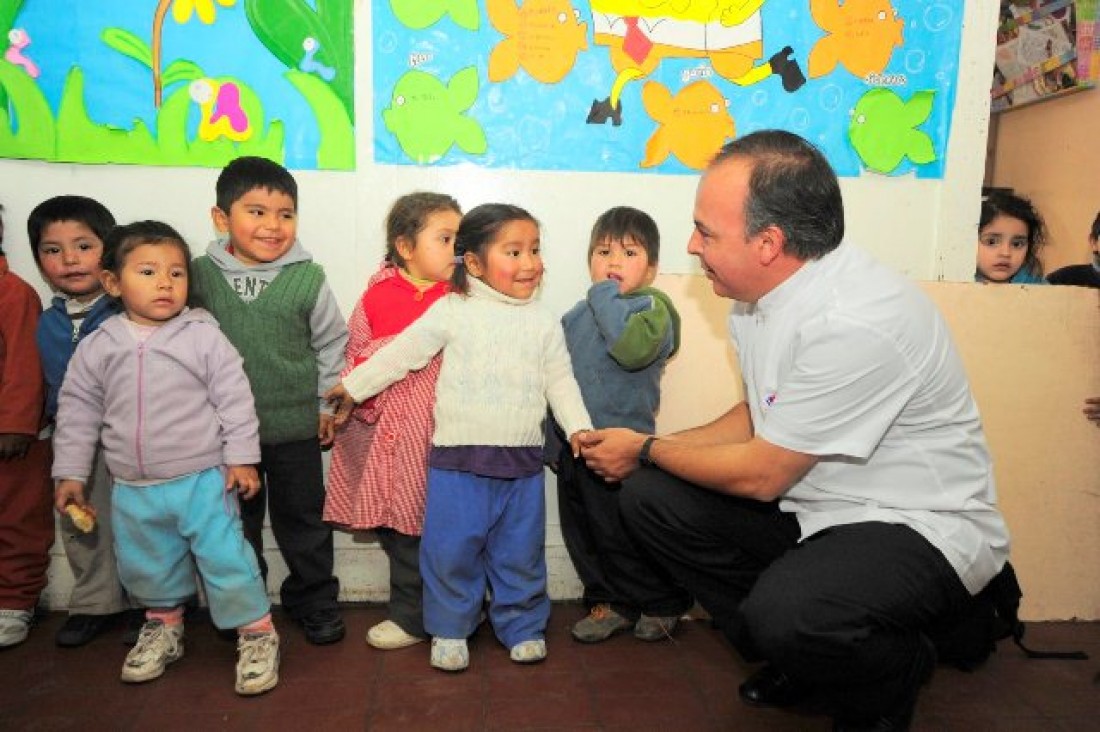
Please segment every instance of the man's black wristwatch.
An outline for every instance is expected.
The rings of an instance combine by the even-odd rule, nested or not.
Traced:
[[[651,448],[653,444],[658,438],[655,436],[648,436],[644,441],[640,450],[638,457],[639,464],[643,466],[656,466],[650,455]]]

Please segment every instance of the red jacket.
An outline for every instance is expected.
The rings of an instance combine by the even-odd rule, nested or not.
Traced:
[[[40,299],[36,291],[22,279],[9,271],[6,257],[0,255],[0,434],[17,434],[36,435],[43,424],[44,390],[42,370],[35,340],[35,331],[42,308]]]

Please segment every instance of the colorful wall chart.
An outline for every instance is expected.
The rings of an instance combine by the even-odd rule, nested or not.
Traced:
[[[380,163],[432,166],[466,163],[495,168],[616,172],[692,173],[702,168],[724,142],[758,129],[779,127],[801,134],[821,147],[841,176],[855,176],[865,172],[941,179],[955,99],[963,7],[955,0],[545,0],[377,0],[372,7],[375,158]]]
[[[296,169],[351,169],[355,168],[352,0],[98,0],[94,3],[65,0],[0,0],[0,41],[8,44],[0,62],[0,157],[76,162],[219,167],[239,155],[262,155]]]

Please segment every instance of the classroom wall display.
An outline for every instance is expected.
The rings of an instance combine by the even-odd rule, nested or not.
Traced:
[[[0,0],[0,39],[8,42],[0,63],[0,157],[72,162],[220,167],[238,155],[260,155],[282,162],[291,168],[343,170],[355,168],[352,0],[98,0],[94,2]]]
[[[942,178],[955,98],[963,6],[955,0],[382,0],[371,3],[375,160],[382,163],[422,166],[470,164],[495,168],[681,174],[698,172],[723,143],[757,129],[780,127],[798,133],[821,147],[840,175],[882,174]]]

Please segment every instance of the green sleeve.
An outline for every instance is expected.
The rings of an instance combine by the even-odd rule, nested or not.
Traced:
[[[680,317],[666,294],[654,288],[644,288],[629,294],[626,298],[648,298],[652,303],[650,307],[630,315],[620,336],[608,351],[611,357],[627,371],[636,371],[647,367],[659,357],[665,343],[671,341],[670,357],[679,348]]]

